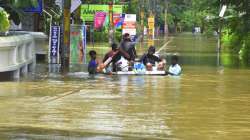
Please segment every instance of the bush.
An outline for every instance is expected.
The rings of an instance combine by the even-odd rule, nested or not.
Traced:
[[[235,33],[230,33],[232,32],[226,29],[225,32],[227,33],[223,34],[222,39],[223,46],[225,46],[226,51],[228,51],[234,53],[238,53],[242,47],[242,45],[241,41],[240,36]]]
[[[7,13],[4,9],[0,7],[0,32],[5,32],[9,30],[10,26],[10,24],[8,19],[9,15]]]
[[[122,38],[122,32],[120,31],[116,31],[115,34],[115,41],[117,42],[121,42]]]
[[[243,35],[238,33],[232,32],[228,29],[227,28],[224,32],[222,39],[223,45],[224,47],[224,51],[228,51],[233,54],[238,54],[241,61],[241,62],[246,63],[250,63],[248,62],[250,59],[250,33]]]
[[[214,36],[214,32],[215,30],[213,25],[209,24],[208,26],[207,24],[206,31],[205,29],[204,34],[208,37],[213,37]]]
[[[100,32],[95,31],[93,34],[94,38],[94,41],[97,42],[108,42],[109,40],[109,36],[108,31],[98,31]],[[115,42],[120,42],[122,37],[122,35],[121,31],[116,31],[114,35]]]
[[[250,55],[250,32],[248,36],[247,35],[242,44],[242,47],[239,52],[240,58],[242,61],[249,61]]]
[[[94,39],[93,37],[94,41],[95,42],[108,42],[108,33],[103,31],[102,33],[102,31],[100,32],[95,31],[93,34]]]

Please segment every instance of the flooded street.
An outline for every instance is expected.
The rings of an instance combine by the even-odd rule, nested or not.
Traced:
[[[199,36],[185,35],[175,36],[167,48],[163,49],[162,53],[168,56],[173,53],[178,53],[180,56],[180,62],[183,67],[183,75],[180,77],[156,76],[111,76],[99,75],[94,78],[89,78],[86,73],[71,73],[68,77],[63,77],[59,75],[35,74],[36,80],[29,79],[24,79],[19,82],[0,82],[0,139],[23,140],[33,140],[52,139],[61,140],[68,139],[76,140],[84,139],[88,140],[131,139],[151,139],[188,140],[245,140],[250,139],[250,72],[249,68],[243,68],[237,64],[229,67],[225,67],[221,58],[217,56],[216,49],[216,40],[204,38]]]

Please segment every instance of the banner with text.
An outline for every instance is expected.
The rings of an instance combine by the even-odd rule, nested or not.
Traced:
[[[49,46],[49,63],[52,64],[59,64],[59,53],[60,37],[60,26],[52,26],[51,29],[49,44],[50,48]]]
[[[94,21],[94,17],[97,11],[98,12],[104,12],[109,13],[109,5],[105,5],[91,4],[82,4],[81,7],[81,19],[84,21],[92,22]],[[116,14],[121,14],[123,10],[123,6],[121,5],[113,5],[113,13]]]

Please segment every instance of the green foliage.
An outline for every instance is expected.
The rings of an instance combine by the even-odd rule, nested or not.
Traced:
[[[220,57],[221,59],[221,63],[222,61],[223,66],[228,66],[226,67],[234,66],[233,61],[234,59],[232,55],[228,53],[222,53]]]
[[[223,46],[225,46],[225,49],[223,50],[228,51],[232,53],[238,53],[240,51],[241,45],[240,45],[241,43],[240,36],[239,36],[235,33],[230,30],[229,28],[225,28],[223,31],[224,34],[223,34],[222,38]]]
[[[34,7],[36,7],[38,5],[38,1],[36,0],[11,0],[11,4],[15,5],[14,6],[14,7],[19,8]]]
[[[0,32],[5,32],[9,30],[10,24],[8,19],[8,15],[6,11],[2,8],[0,6]]]
[[[244,61],[248,61],[250,57],[250,33],[248,33],[248,34],[245,38],[242,44],[242,47],[239,52],[240,58],[240,59]]]
[[[201,27],[202,31],[208,36],[213,36],[213,32],[218,30],[220,21],[219,14],[220,7],[227,4],[228,8],[225,14],[225,18],[223,20],[222,42],[226,49],[224,50],[231,52],[235,54],[240,54],[241,59],[245,59],[250,58],[249,52],[250,52],[249,34],[250,32],[250,4],[249,0],[220,0],[222,1],[214,0],[169,0],[170,4],[169,5],[169,10],[170,16],[167,17],[172,19],[169,22],[170,26],[175,26],[179,25],[186,30],[191,31],[192,27],[197,26]]]
[[[230,9],[230,17],[225,19],[225,26],[227,27],[223,27],[228,31],[223,33],[223,42],[225,46],[225,50],[229,50],[231,52],[239,54],[240,59],[244,62],[249,61],[250,55],[250,6],[250,2],[242,0],[243,1],[237,1],[231,0],[233,1],[226,1],[226,4],[229,5]]]
[[[99,32],[95,31],[93,34],[94,38],[94,42],[108,42],[109,37],[108,32],[109,31],[97,31]],[[116,42],[120,42],[122,37],[122,35],[121,31],[117,30],[114,35],[115,39]]]
[[[4,8],[9,15],[10,15],[9,18],[13,20],[15,24],[19,24],[20,22],[20,17],[23,13],[22,9],[28,7],[36,7],[38,5],[38,1],[36,0],[0,0],[0,6]]]
[[[116,31],[115,34],[115,41],[117,42],[121,42],[122,38],[122,32],[120,31]]]
[[[96,31],[93,33],[94,37],[94,42],[107,42],[108,40],[108,33],[106,32],[98,32]]]

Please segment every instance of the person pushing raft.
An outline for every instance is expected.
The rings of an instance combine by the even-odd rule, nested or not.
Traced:
[[[112,50],[105,54],[104,59],[103,57],[103,61],[104,65],[106,62],[106,67],[109,67],[107,66],[112,65],[112,70],[108,70],[110,71],[114,71],[113,72],[117,71],[117,67],[116,63],[120,60],[122,56],[120,51],[119,50],[119,49],[116,43],[113,43],[111,46]]]
[[[168,71],[165,71],[166,61],[165,59],[161,58],[155,54],[156,50],[155,46],[150,46],[147,52],[140,59],[136,61],[136,56],[137,56],[135,48],[135,43],[131,41],[129,34],[125,34],[123,37],[123,41],[121,43],[119,47],[115,43],[111,45],[111,50],[107,53],[106,53],[104,58],[103,59],[102,63],[99,63],[96,59],[96,52],[92,50],[89,53],[91,59],[88,65],[88,70],[89,74],[104,73],[122,72],[139,73],[143,74],[152,73],[152,72],[156,74],[165,73],[166,75],[170,75],[177,76],[181,74],[181,68],[179,64],[178,63],[178,58],[176,55],[172,56],[171,60],[171,64],[169,67]]]
[[[96,59],[96,55],[97,55],[96,51],[92,50],[89,52],[90,60],[88,64],[88,70],[89,74],[93,74],[92,75],[97,73],[98,71],[97,72],[97,68],[99,64],[99,63]]]
[[[181,75],[182,69],[181,67],[178,63],[178,59],[179,59],[177,55],[173,55],[171,58],[171,65],[169,67],[167,74],[173,76],[177,76]]]

